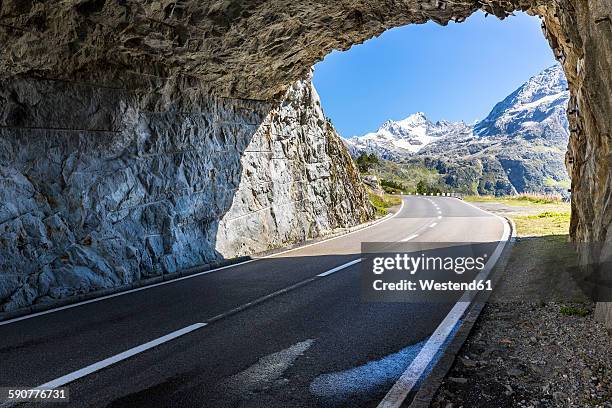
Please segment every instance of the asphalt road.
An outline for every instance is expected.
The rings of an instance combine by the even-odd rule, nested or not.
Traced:
[[[408,242],[428,248],[446,248],[466,242],[497,243],[503,236],[504,223],[498,218],[454,198],[440,197],[407,197],[401,211],[392,218],[348,235],[240,265],[139,291],[7,324],[0,324],[0,387],[29,388],[39,386],[187,327],[192,331],[149,348],[101,369],[79,375],[67,385],[71,406],[149,407],[289,407],[332,406],[353,407],[376,406],[410,363],[422,346],[454,305],[446,303],[366,303],[361,300],[360,283],[361,264],[357,263],[333,272],[335,268],[360,258],[362,242]]]

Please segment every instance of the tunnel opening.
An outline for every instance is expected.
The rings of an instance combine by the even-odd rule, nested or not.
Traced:
[[[568,85],[561,67],[555,59],[541,32],[541,19],[522,13],[504,20],[491,18],[479,11],[460,24],[452,22],[445,28],[432,22],[393,29],[376,38],[341,53],[335,52],[314,67],[314,84],[321,97],[323,107],[356,159],[363,154],[373,154],[382,160],[394,162],[393,171],[381,176],[383,183],[401,185],[406,192],[432,191],[470,195],[494,195],[539,194],[569,201],[570,180],[564,163],[569,137],[569,126],[566,109],[569,99]]]
[[[219,181],[237,184],[241,179],[241,152],[264,119],[295,103],[280,102],[295,82],[308,77],[311,67],[334,49],[343,50],[395,27],[432,21],[443,25],[464,20],[479,9],[501,19],[518,10],[543,17],[546,40],[564,69],[570,91],[568,115],[570,135],[566,163],[572,182],[572,211],[570,234],[575,242],[612,242],[612,175],[610,151],[612,104],[611,58],[612,31],[609,0],[506,0],[343,2],[308,4],[287,1],[225,2],[140,2],[61,2],[3,0],[0,6],[0,109],[2,169],[10,186],[2,188],[5,199],[3,239],[11,250],[3,249],[3,271],[0,286],[2,303],[13,297],[20,299],[7,310],[63,297],[67,293],[54,285],[60,275],[68,288],[121,286],[142,279],[142,268],[175,271],[177,265],[194,265],[205,252],[215,256],[215,228],[229,206],[242,204],[218,189]],[[233,140],[220,134],[226,132],[236,137],[229,165],[219,163],[208,170],[226,169],[223,179],[218,171],[186,173],[180,159],[171,159],[172,166],[165,166],[155,153],[133,163],[145,177],[126,177],[97,186],[94,193],[126,207],[142,203],[177,209],[180,217],[159,218],[156,210],[135,218],[137,224],[150,223],[157,225],[148,245],[132,227],[123,229],[116,223],[131,218],[121,216],[98,229],[107,219],[106,209],[86,197],[58,210],[56,198],[92,185],[80,170],[71,177],[64,171],[79,160],[86,170],[92,162],[108,160],[119,166],[126,157],[121,152],[127,137],[136,147],[148,133],[138,120],[154,115],[164,138],[154,131],[153,140],[166,153],[175,155],[177,144],[190,140],[201,141],[202,133],[209,132],[214,140]],[[199,180],[185,192],[209,191],[213,200],[202,204],[209,216],[189,217],[193,199],[171,189],[157,196],[159,186]],[[312,200],[302,200],[308,191],[296,187],[295,199],[309,202],[308,209],[298,206],[298,213],[308,213],[311,217],[302,230],[318,230],[321,206]],[[348,201],[340,188],[308,185],[316,192],[326,191],[325,204]],[[257,221],[263,231],[274,231],[278,244],[289,236],[278,231],[280,216]],[[593,265],[612,256],[612,251],[583,251],[584,265]],[[50,179],[54,190],[36,188],[29,178],[32,170]],[[312,174],[322,174],[315,163],[302,162],[300,179],[312,181]],[[27,251],[42,265],[25,273],[19,264]],[[67,134],[49,145],[40,132],[50,130]],[[189,140],[189,115],[198,116],[196,138]],[[211,243],[202,251],[191,243],[196,235]],[[105,262],[109,259],[124,259],[111,275]],[[128,187],[132,180],[147,186],[145,194]],[[117,251],[113,244],[118,236],[127,238]],[[75,265],[83,268],[79,274],[64,273]],[[327,130],[324,117],[313,125]],[[335,150],[336,143],[324,143],[328,153]],[[299,118],[305,126],[305,118],[291,113],[284,118]],[[353,180],[351,171],[336,180]],[[25,159],[25,165],[15,170],[14,162]],[[80,250],[64,253],[78,241]],[[77,108],[62,113],[69,101]],[[103,96],[128,92],[130,97]],[[256,163],[259,168],[269,165],[270,160]],[[53,165],[54,171],[45,171],[45,163]],[[136,196],[123,200],[125,191]],[[185,249],[193,255],[180,258]],[[172,178],[164,177],[172,167]]]

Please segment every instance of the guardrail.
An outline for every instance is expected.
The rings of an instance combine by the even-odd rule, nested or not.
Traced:
[[[451,197],[462,199],[463,199],[464,195],[465,194],[452,192],[431,193],[417,193],[409,192],[404,195],[424,196],[428,196],[430,197],[434,196]]]

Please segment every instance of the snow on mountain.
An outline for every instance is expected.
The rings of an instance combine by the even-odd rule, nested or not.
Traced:
[[[438,144],[437,150],[443,150],[457,143],[464,144],[468,138],[472,144],[489,143],[484,139],[497,138],[521,138],[527,140],[539,139],[559,144],[566,143],[569,135],[566,108],[569,97],[566,80],[561,66],[556,64],[531,78],[519,88],[495,106],[486,118],[472,126],[462,122],[439,121],[434,123],[427,118],[423,112],[417,112],[402,120],[385,122],[377,131],[345,140],[348,148],[355,156],[362,152],[373,153],[385,159],[395,159],[419,154],[426,146],[431,145],[434,149]]]
[[[486,118],[470,126],[462,122],[440,121],[432,124],[423,113],[416,113],[403,120],[386,122],[375,132],[348,140],[347,144],[354,157],[365,152],[409,166],[424,167],[440,173],[446,187],[472,194],[489,194],[502,195],[528,191],[567,194],[569,182],[564,163],[565,154],[569,136],[569,126],[566,113],[569,94],[565,77],[560,65],[555,65],[534,76],[504,99],[495,105]]]
[[[346,140],[351,150],[361,152],[376,153],[385,158],[408,155],[419,152],[425,146],[444,137],[456,135],[467,135],[471,133],[471,127],[462,122],[439,121],[434,123],[428,119],[423,112],[417,112],[402,120],[396,121],[390,120],[384,123],[377,131],[361,136],[356,136]]]
[[[557,64],[545,70],[531,78],[523,85],[495,106],[486,118],[475,125],[474,134],[478,136],[485,137],[500,135],[521,136],[526,139],[537,138],[553,138],[553,140],[566,140],[569,135],[566,108],[569,97],[568,85],[561,66]]]

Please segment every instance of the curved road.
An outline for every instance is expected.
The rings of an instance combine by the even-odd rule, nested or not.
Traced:
[[[453,197],[405,197],[403,208],[393,218],[344,236],[242,264],[114,297],[24,319],[0,323],[0,387],[35,387],[44,384],[64,384],[69,390],[70,406],[153,407],[242,407],[377,406],[454,305],[441,303],[366,303],[361,301],[359,262],[362,242],[406,242],[443,247],[462,242],[496,242],[502,239],[505,226],[501,219]]]

